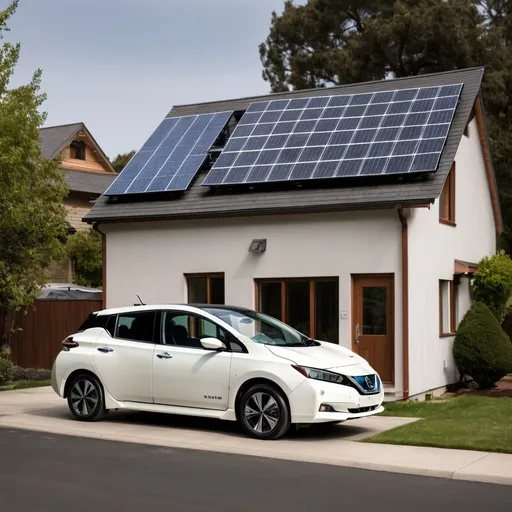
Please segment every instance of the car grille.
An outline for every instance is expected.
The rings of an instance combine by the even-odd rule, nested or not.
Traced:
[[[372,406],[363,407],[357,408],[350,408],[347,410],[351,413],[363,413],[372,411],[376,409],[377,409],[378,405],[374,405]]]

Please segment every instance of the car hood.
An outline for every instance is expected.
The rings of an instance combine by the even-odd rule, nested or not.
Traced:
[[[319,342],[320,346],[289,347],[270,345],[266,345],[269,350],[276,356],[287,359],[298,365],[311,367],[321,369],[331,369],[351,366],[362,365],[367,367],[369,372],[372,370],[367,361],[351,351],[341,346],[326,342]]]

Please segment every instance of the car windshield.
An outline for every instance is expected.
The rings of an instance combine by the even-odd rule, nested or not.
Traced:
[[[238,311],[229,309],[217,308],[205,308],[205,311],[217,317],[225,322],[242,334],[253,340],[254,342],[271,345],[292,346],[302,346],[309,345],[312,340],[307,337],[286,324],[272,317],[250,310]]]

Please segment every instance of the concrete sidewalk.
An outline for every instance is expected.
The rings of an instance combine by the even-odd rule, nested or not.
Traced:
[[[65,401],[61,399],[49,387],[24,390],[0,392],[0,428],[19,428],[67,435],[134,443],[256,456],[261,457],[327,464],[364,469],[492,483],[512,485],[512,455],[496,454],[472,451],[360,443],[356,441],[416,420],[407,418],[374,417],[345,423],[328,430],[314,428],[291,433],[281,440],[272,442],[255,440],[242,435],[236,425],[230,422],[121,411],[110,413],[104,421],[93,423],[79,422],[73,419]]]

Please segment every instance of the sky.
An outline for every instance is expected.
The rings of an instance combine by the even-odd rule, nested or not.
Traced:
[[[140,148],[173,105],[210,101],[267,93],[270,85],[262,79],[262,68],[257,47],[268,35],[272,11],[282,12],[285,0],[20,0],[19,8],[10,22],[10,31],[5,36],[6,41],[21,42],[21,55],[11,86],[27,83],[37,67],[43,70],[42,88],[48,97],[42,108],[49,114],[45,126],[84,122],[106,154],[112,159],[118,154]],[[10,0],[0,0],[0,8],[8,7]]]

